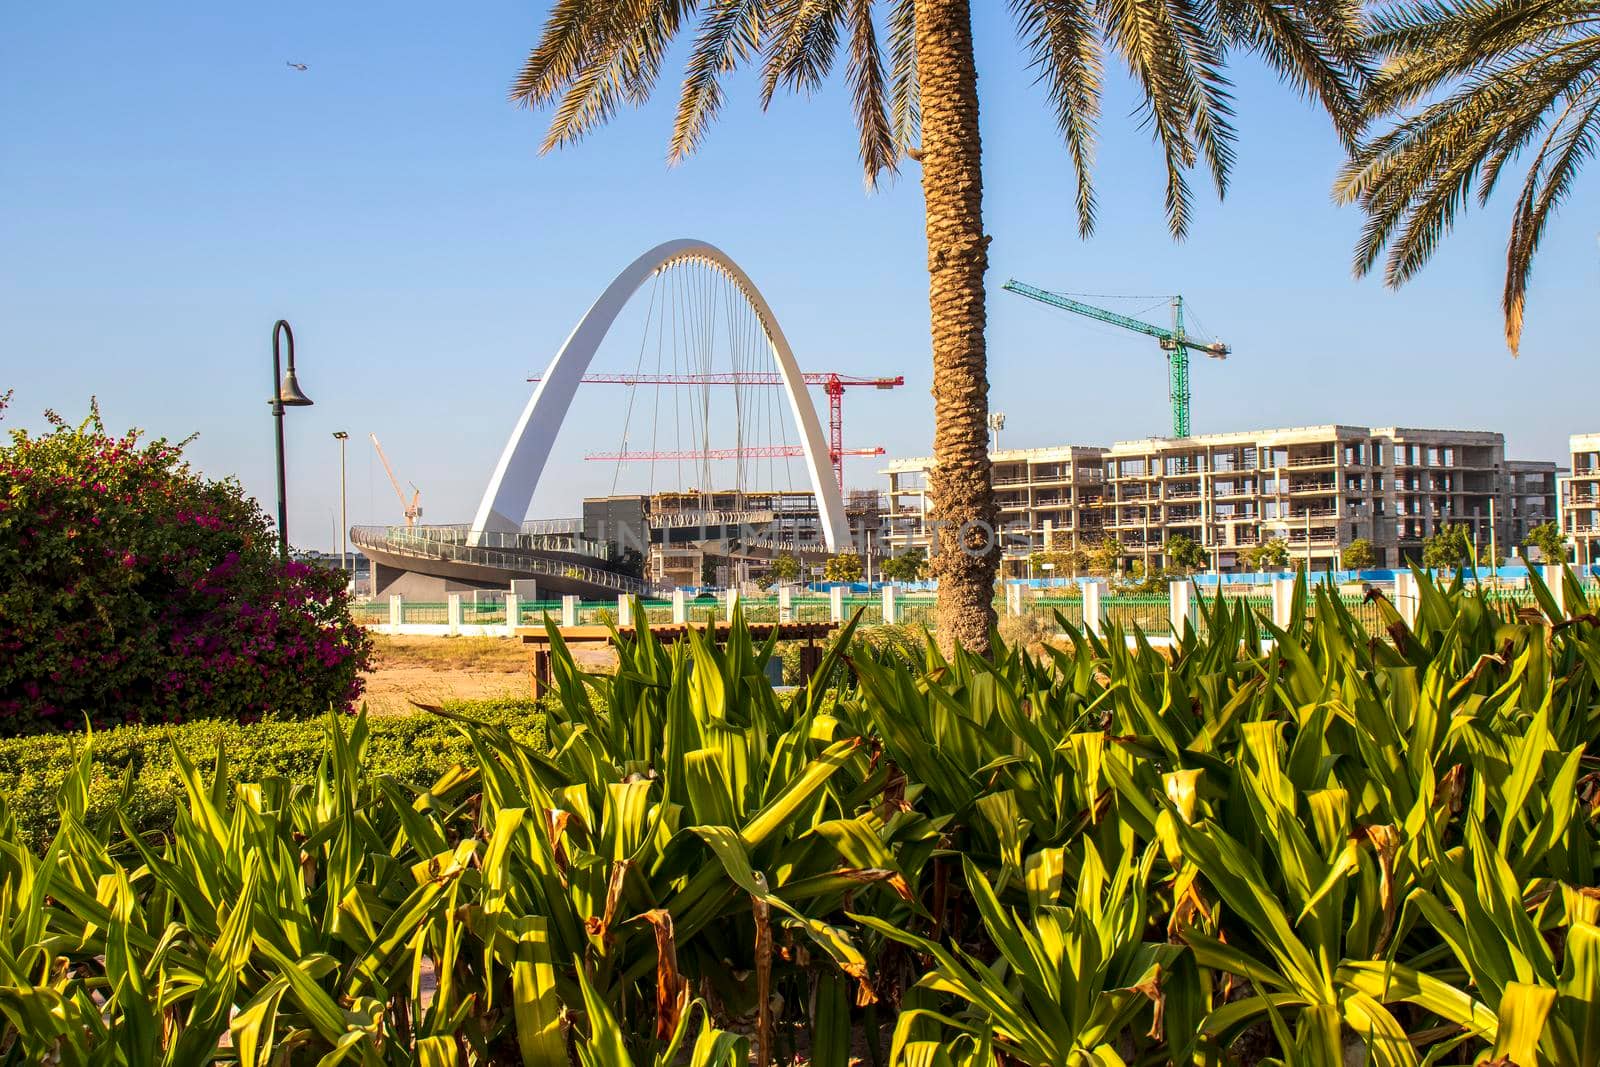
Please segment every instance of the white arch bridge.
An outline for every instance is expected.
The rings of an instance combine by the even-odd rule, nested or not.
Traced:
[[[838,551],[850,543],[850,531],[841,490],[832,475],[829,447],[796,358],[768,303],[749,276],[722,249],[702,240],[682,239],[665,242],[644,253],[621,271],[582,317],[541,376],[501,454],[471,524],[468,544],[478,546],[492,540],[492,535],[518,532],[578,387],[602,342],[628,301],[651,278],[682,262],[700,262],[723,275],[747,304],[780,377],[789,412],[798,430],[806,474],[817,503],[820,532],[828,551]]]
[[[807,519],[809,551],[842,552],[852,543],[851,524],[834,464],[844,451],[836,433],[825,434],[799,363],[766,298],[745,271],[720,249],[704,240],[678,239],[653,247],[623,269],[584,313],[538,379],[499,457],[471,522],[456,526],[356,528],[351,535],[374,563],[374,592],[450,588],[504,588],[506,580],[534,578],[541,590],[590,596],[644,590],[643,580],[617,571],[610,546],[585,539],[582,520],[557,520],[561,529],[525,519],[576,394],[599,353],[613,360],[632,333],[632,321],[647,303],[639,360],[651,341],[659,372],[670,350],[672,375],[655,375],[660,381],[734,384],[734,419],[712,419],[708,390],[689,401],[687,418],[670,402],[678,421],[666,435],[679,437],[679,451],[653,451],[658,427],[650,427],[651,452],[629,451],[627,418],[620,419],[623,441],[620,453],[588,457],[630,463],[639,458],[679,460],[679,486],[660,495],[674,501],[646,521],[665,543],[719,542],[761,554],[779,550],[760,538],[788,536],[779,517],[777,534],[763,533],[776,517],[763,503],[745,504],[747,464],[786,474],[786,489],[773,484],[769,496],[752,489],[752,500],[790,499],[806,482],[816,506]],[[711,461],[736,463],[735,491],[731,496],[713,484]],[[730,422],[737,436],[736,448],[710,448],[710,427],[725,431]],[[681,450],[684,424],[706,436],[703,449]],[[789,465],[772,463],[775,456],[801,460],[800,478]],[[760,444],[762,413],[771,443]],[[685,475],[682,460],[704,461]],[[729,359],[733,373],[722,372],[719,357]],[[699,491],[686,488],[692,477],[701,479]],[[629,393],[627,413],[632,416],[635,394]],[[780,387],[751,391],[749,384]]]

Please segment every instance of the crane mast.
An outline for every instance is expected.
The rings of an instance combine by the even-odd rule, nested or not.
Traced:
[[[1004,289],[1053,307],[1154,338],[1166,354],[1169,367],[1169,398],[1172,409],[1173,438],[1190,437],[1190,399],[1189,352],[1194,348],[1213,358],[1225,359],[1232,349],[1219,342],[1202,343],[1186,335],[1183,320],[1183,300],[1181,296],[1171,297],[1172,328],[1168,329],[1060,294],[1047,291],[1012,279],[1003,284]]]

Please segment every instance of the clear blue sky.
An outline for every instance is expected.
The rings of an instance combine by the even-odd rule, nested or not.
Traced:
[[[429,521],[465,521],[540,368],[609,278],[643,249],[672,236],[699,236],[723,246],[756,278],[807,368],[906,374],[907,389],[847,401],[847,437],[901,455],[926,453],[931,442],[924,248],[916,167],[875,196],[864,193],[846,101],[837,89],[758,110],[749,78],[731,82],[726,112],[699,157],[672,171],[663,164],[678,66],[649,108],[626,114],[576,148],[540,158],[544,118],[508,106],[504,91],[540,27],[543,4],[310,4],[37,4],[13,9],[0,51],[0,312],[6,333],[0,387],[17,391],[8,425],[40,426],[46,406],[76,417],[96,394],[113,429],[135,424],[174,438],[199,432],[190,456],[210,474],[235,474],[271,508],[268,330],[280,315],[295,324],[303,382],[318,406],[289,414],[291,529],[297,544],[328,546],[337,502],[335,429],[350,430],[351,522],[396,521],[398,508],[364,438],[377,431],[402,476],[422,486]],[[1552,227],[1538,265],[1521,360],[1505,353],[1498,310],[1507,202],[1471,214],[1420,279],[1399,293],[1351,279],[1348,264],[1360,218],[1327,194],[1341,154],[1323,118],[1251,63],[1237,68],[1240,156],[1228,198],[1219,205],[1202,178],[1190,240],[1172,244],[1162,218],[1158,161],[1124,84],[1112,87],[1100,151],[1101,226],[1090,242],[1075,235],[1070,170],[1000,4],[982,4],[978,33],[991,272],[989,347],[993,406],[1008,413],[1005,446],[1108,442],[1162,431],[1168,421],[1163,364],[1149,342],[1062,315],[998,290],[1008,276],[1071,292],[1184,293],[1206,328],[1235,347],[1229,362],[1199,361],[1194,374],[1195,432],[1334,422],[1503,429],[1514,457],[1562,459],[1568,433],[1594,430],[1590,313],[1600,282],[1593,174]],[[568,425],[534,513],[575,514],[585,472],[566,460],[617,444],[615,431],[585,418]],[[877,484],[871,460],[852,466],[851,483]]]

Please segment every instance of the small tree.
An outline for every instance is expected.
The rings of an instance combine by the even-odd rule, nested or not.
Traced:
[[[1242,553],[1241,556],[1247,566],[1258,571],[1283,570],[1289,565],[1290,554],[1287,542],[1280,538],[1273,538],[1258,544]]]
[[[1116,573],[1125,554],[1122,543],[1113,536],[1107,535],[1087,553],[1088,570],[1092,574],[1102,576],[1110,576]]]
[[[1136,559],[1131,562],[1127,578],[1121,587],[1124,592],[1150,594],[1164,592],[1167,582],[1179,572],[1158,567],[1148,566],[1142,559]]]
[[[888,581],[910,582],[922,580],[926,572],[926,553],[919,547],[913,547],[898,556],[884,560],[880,567],[880,572],[883,578]]]
[[[835,554],[827,560],[824,567],[824,579],[830,582],[846,582],[853,583],[861,580],[863,573],[863,564],[860,556],[852,552]]]
[[[1089,562],[1089,553],[1080,546],[1064,545],[1050,550],[1058,572],[1065,569],[1068,577],[1076,577],[1078,573],[1087,569]]]
[[[1079,548],[1044,549],[1029,555],[1029,563],[1034,571],[1046,572],[1053,577],[1064,578],[1075,577],[1079,571],[1086,569],[1088,562],[1088,553]]]
[[[1342,561],[1345,568],[1349,570],[1368,570],[1376,566],[1376,554],[1371,541],[1366,538],[1356,538],[1345,547],[1342,553]]]
[[[1465,524],[1447,524],[1425,540],[1423,545],[1422,560],[1425,569],[1452,570],[1472,561],[1472,542]]]
[[[758,587],[764,590],[769,588],[775,584],[793,582],[799,577],[800,569],[799,561],[791,554],[781,553],[772,560],[768,569],[757,581]]]
[[[1167,539],[1163,549],[1168,567],[1188,573],[1203,569],[1209,564],[1209,557],[1204,547],[1191,538],[1181,534],[1175,534]]]
[[[1528,547],[1539,549],[1541,561],[1548,564],[1557,564],[1565,562],[1567,539],[1557,523],[1552,520],[1535,526],[1529,530],[1524,544]]]

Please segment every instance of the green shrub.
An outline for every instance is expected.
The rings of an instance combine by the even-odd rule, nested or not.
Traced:
[[[306,717],[353,705],[370,648],[366,634],[350,620],[343,574],[279,559],[272,524],[235,480],[208,480],[182,460],[182,444],[141,440],[138,430],[112,438],[94,410],[76,427],[49,413],[52,430],[37,437],[16,429],[0,452],[0,723],[0,736],[80,729],[86,719],[98,727],[211,718]]]
[[[107,817],[120,805],[132,828],[144,834],[169,832],[181,786],[171,750],[175,744],[194,763],[210,769],[219,745],[224,746],[230,778],[250,783],[277,776],[294,783],[311,782],[327,748],[327,725],[323,720],[238,723],[215,720],[172,726],[128,726],[92,733],[93,764],[88,812],[91,823]],[[21,835],[37,847],[51,840],[57,825],[55,796],[82,750],[87,735],[75,733],[0,739],[0,797],[17,820]],[[427,786],[455,765],[474,765],[473,751],[455,721],[422,713],[371,718],[365,771],[374,777],[386,775],[412,786]],[[544,715],[529,702],[512,700],[449,701],[442,710],[511,728],[513,735],[539,748],[544,744]]]
[[[561,648],[551,658],[556,692],[536,751],[493,724],[459,733],[479,759],[418,794],[380,772],[398,746],[416,763],[431,721],[330,719],[309,780],[209,785],[184,755],[175,757],[178,802],[167,843],[129,842],[90,812],[95,774],[89,757],[60,786],[61,827],[48,855],[27,847],[0,803],[0,1064],[109,1063],[133,1047],[171,1063],[213,1062],[225,1031],[244,1063],[539,1065],[736,1067],[750,1058],[731,1026],[753,1035],[757,1062],[850,1063],[960,1067],[1170,1064],[1593,1067],[1600,1059],[1600,784],[1600,622],[1571,575],[1560,606],[1534,575],[1535,612],[1423,578],[1412,622],[1378,597],[1383,637],[1369,633],[1332,588],[1296,589],[1292,617],[1267,647],[1248,603],[1202,600],[1203,624],[1162,652],[1112,626],[1036,656],[997,640],[988,657],[855,639],[846,625],[811,686],[780,696],[765,681],[766,654],[737,626],[720,647],[695,634],[668,648],[646,631],[621,642],[615,675],[587,676]],[[508,708],[465,705],[486,719]]]

